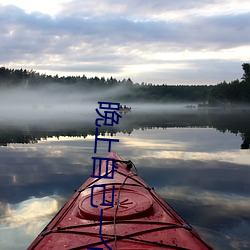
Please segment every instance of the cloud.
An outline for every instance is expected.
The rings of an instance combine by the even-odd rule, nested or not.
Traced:
[[[65,9],[60,12],[66,15],[75,15],[91,17],[92,16],[120,16],[125,17],[130,16],[131,18],[138,19],[148,20],[149,19],[160,19],[167,16],[168,19],[177,18],[182,18],[188,16],[192,14],[199,15],[205,11],[203,10],[213,9],[214,6],[218,8],[221,4],[225,10],[225,5],[230,5],[228,4],[234,1],[227,1],[223,0],[219,1],[209,1],[207,0],[203,1],[191,0],[187,1],[183,0],[175,1],[166,0],[168,1],[157,0],[153,1],[147,0],[143,1],[139,0],[127,0],[126,2],[122,1],[118,2],[114,0],[104,0],[100,1],[96,0],[88,0],[83,2],[79,0],[70,1],[64,4]],[[248,2],[245,0],[241,2],[243,3]]]
[[[178,1],[143,1],[133,1],[119,2],[111,0],[95,1],[75,1],[66,2],[63,9],[54,16],[36,11],[29,13],[19,7],[8,5],[0,7],[0,37],[1,41],[0,50],[1,55],[0,63],[6,66],[31,68],[44,72],[82,74],[87,73],[100,76],[112,76],[122,78],[135,77],[135,81],[150,81],[154,83],[163,82],[166,78],[170,83],[185,82],[216,83],[225,80],[233,80],[240,77],[240,66],[242,62],[250,59],[246,54],[243,59],[239,50],[244,46],[248,49],[250,37],[249,25],[250,19],[250,13],[246,11],[247,1],[242,2],[244,9],[237,6],[233,12],[234,1]],[[239,70],[234,67],[234,74],[229,76],[224,71],[230,75],[232,62],[229,61],[227,48],[235,51],[233,62],[239,66]],[[199,69],[207,71],[205,78],[200,79]],[[222,63],[226,66],[219,68],[213,67],[211,72],[211,65]],[[209,57],[217,51],[217,58]],[[162,55],[161,60],[157,59],[157,55]],[[210,66],[203,68],[204,63]],[[219,71],[213,76],[214,70]],[[191,69],[197,68],[197,72]],[[195,53],[196,59],[192,58]]]

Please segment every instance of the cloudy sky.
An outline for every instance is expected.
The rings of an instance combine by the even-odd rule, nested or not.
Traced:
[[[129,77],[135,82],[146,82],[156,84],[215,84],[224,80],[229,81],[241,78],[243,73],[241,67],[242,63],[250,61],[250,0],[244,0],[151,0],[128,0],[124,1],[110,0],[45,0],[41,1],[27,0],[0,0],[0,66],[11,68],[21,68],[32,69],[41,73],[64,75],[80,75],[104,77],[112,76],[121,80]]]

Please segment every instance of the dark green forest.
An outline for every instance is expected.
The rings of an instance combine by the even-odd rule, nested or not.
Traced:
[[[53,76],[45,74],[41,74],[33,70],[19,69],[11,69],[3,67],[0,68],[0,88],[13,88],[18,87],[30,89],[34,89],[47,86],[52,84],[65,85],[74,88],[79,88],[79,91],[86,92],[93,90],[97,90],[99,91],[113,89],[117,87],[120,91],[119,95],[114,96],[114,100],[134,102],[137,101],[160,102],[169,102],[182,101],[199,102],[201,106],[215,106],[237,104],[250,104],[250,64],[247,63],[242,64],[243,74],[242,78],[228,82],[224,81],[215,85],[170,85],[166,84],[158,85],[154,85],[150,83],[134,83],[130,78],[121,80],[118,80],[112,77],[106,79],[104,78],[94,77],[88,78],[84,75],[80,76],[64,76],[60,77],[57,75]]]

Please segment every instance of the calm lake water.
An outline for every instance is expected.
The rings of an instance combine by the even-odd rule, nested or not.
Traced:
[[[196,108],[187,108],[183,105],[175,106],[170,105],[141,107],[134,105],[131,113],[124,114],[118,125],[111,127],[103,127],[99,130],[104,138],[115,138],[121,141],[112,143],[112,149],[125,159],[133,161],[137,168],[140,176],[151,186],[183,217],[216,249],[250,249],[250,152],[249,148],[250,136],[250,110],[230,110],[226,109],[216,110],[200,110]],[[31,114],[0,117],[0,239],[1,249],[25,249],[79,186],[90,176],[92,169],[92,157],[97,155],[105,157],[108,153],[108,146],[106,142],[98,142],[98,153],[94,154],[95,119],[99,117],[95,112],[95,107],[81,113],[70,110],[56,111],[51,107],[33,107],[24,114]]]

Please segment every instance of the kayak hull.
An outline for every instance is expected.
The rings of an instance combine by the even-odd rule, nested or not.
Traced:
[[[105,160],[96,171],[101,177],[90,177],[74,194],[71,198],[37,237],[28,249],[115,249],[119,249],[123,250],[128,249],[148,249],[152,250],[161,249],[212,249],[189,224],[174,211],[172,207],[168,204],[145,182],[134,172],[131,169],[131,162],[127,162],[115,153],[110,153],[106,158],[115,160],[115,169],[112,164]],[[107,172],[110,174],[114,173],[113,178],[108,178]]]

